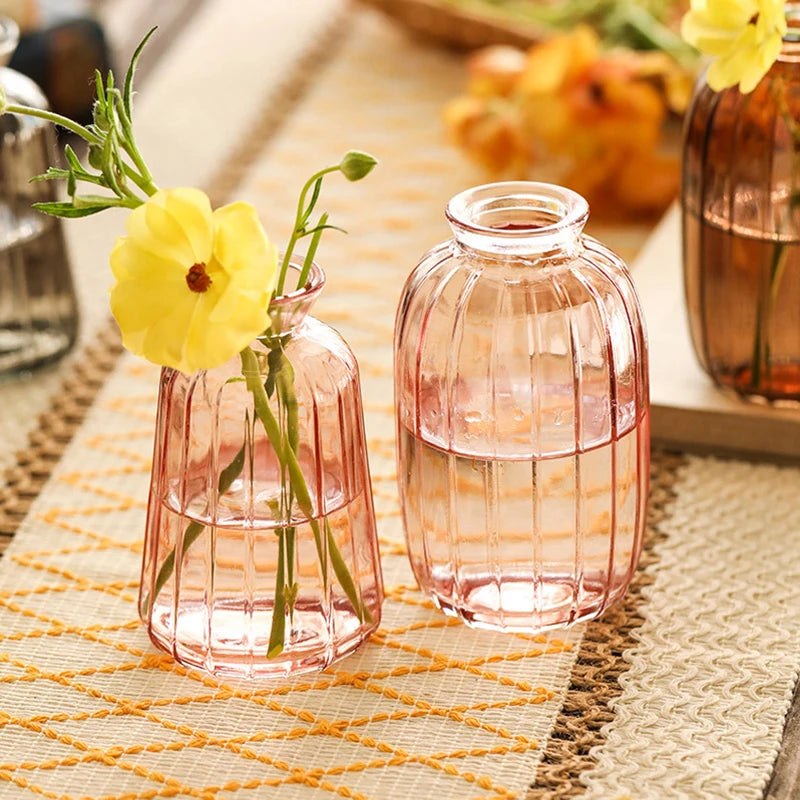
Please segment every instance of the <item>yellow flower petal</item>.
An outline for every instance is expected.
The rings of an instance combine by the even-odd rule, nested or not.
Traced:
[[[707,75],[709,86],[716,91],[738,84],[741,91],[745,93],[752,91],[777,58],[787,27],[783,0],[692,0],[691,7],[681,22],[681,33],[686,40],[702,52],[717,59],[710,65]]]
[[[139,239],[131,236],[119,236],[116,241],[110,255],[110,265],[113,276],[119,281],[138,278],[147,280],[149,276],[156,276],[172,271],[182,276],[186,274],[186,262],[169,259],[142,247]]]
[[[130,213],[126,226],[129,234],[138,240],[141,247],[159,256],[183,263],[195,263],[207,261],[210,255],[211,245],[210,223],[211,215],[210,201],[201,191],[193,189],[172,189],[159,191],[144,204]]]
[[[264,232],[253,207],[243,203],[232,204],[212,214],[207,196],[195,189],[174,189],[157,192],[146,204],[132,212],[127,223],[128,235],[119,238],[111,253],[112,271],[117,281],[111,292],[111,307],[122,333],[125,347],[155,363],[188,372],[218,366],[226,362],[269,327],[268,307],[277,274],[277,251]]]
[[[213,214],[214,234],[214,256],[223,265],[227,272],[249,271],[254,283],[260,285],[263,290],[271,293],[277,277],[277,249],[268,239],[261,225],[255,208],[248,203],[238,202],[218,208]]]
[[[173,306],[169,313],[163,316],[147,329],[142,344],[142,355],[151,362],[177,369],[188,374],[197,370],[216,366],[223,362],[218,361],[210,363],[202,358],[187,358],[185,353],[186,343],[186,333],[192,323],[198,304],[196,298],[184,297],[181,302]],[[235,352],[227,356],[230,358]]]
[[[220,299],[209,317],[214,323],[224,323],[232,321],[244,310],[237,307],[246,301],[264,309],[264,331],[270,325],[266,311],[277,277],[277,248],[268,240],[258,219],[257,213],[252,205],[240,202],[225,206],[214,212],[215,237],[214,242],[214,259],[225,271],[231,279],[231,288]]]
[[[178,220],[194,252],[195,263],[204,263],[209,259],[212,247],[212,232],[211,223],[212,213],[209,199],[203,192],[192,188],[179,188],[173,190],[166,195],[164,205],[165,211]]]
[[[179,276],[176,280],[165,279],[158,282],[134,279],[119,282],[111,289],[110,300],[111,310],[123,333],[143,330],[152,326],[169,315],[172,309],[186,300],[196,299],[188,289],[184,278]]]

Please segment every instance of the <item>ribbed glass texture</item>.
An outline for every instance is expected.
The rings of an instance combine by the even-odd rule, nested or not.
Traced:
[[[306,313],[325,280],[321,270],[313,267],[306,289],[273,303],[273,333],[282,337],[283,351],[293,369],[297,408],[297,457],[313,507],[310,517],[301,510],[296,489],[286,491],[287,477],[259,419],[254,415],[253,396],[241,379],[243,369],[238,357],[220,368],[188,375],[169,369],[162,370],[140,594],[140,612],[153,642],[184,664],[217,673],[245,677],[288,675],[323,668],[358,647],[379,623],[383,591],[366,448],[358,369],[352,352],[336,332]],[[283,652],[269,656],[277,587],[289,587],[297,585],[293,611],[286,596],[279,607],[285,632]],[[359,615],[344,589],[328,542],[331,535],[366,613]],[[281,404],[278,391],[268,386],[271,410],[286,436],[290,410]],[[252,343],[265,377],[269,355],[265,341]],[[238,457],[241,468],[227,490],[219,491],[231,475],[225,471]]]
[[[702,367],[716,383],[748,397],[774,401],[800,401],[800,167],[800,50],[796,4],[787,4],[792,18],[781,56],[751,94],[741,94],[737,87],[714,93],[701,77],[687,117],[684,142],[682,216],[685,291],[693,345]]]
[[[529,632],[558,627],[596,616],[625,593],[641,552],[649,474],[649,427],[646,341],[638,302],[624,263],[604,246],[581,234],[589,209],[580,196],[554,185],[521,182],[494,184],[470,190],[452,199],[447,212],[455,238],[432,249],[411,274],[402,296],[396,325],[395,367],[400,497],[410,560],[418,583],[445,612],[480,627]]]

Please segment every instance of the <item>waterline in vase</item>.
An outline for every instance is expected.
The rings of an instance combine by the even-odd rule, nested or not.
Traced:
[[[400,433],[401,489],[404,499],[405,522],[416,579],[445,613],[460,617],[473,626],[524,632],[554,628],[596,616],[625,593],[642,544],[637,535],[642,508],[638,489],[645,478],[647,417],[612,439],[584,451],[555,454],[548,458],[524,458],[518,454],[458,452],[403,428]]]
[[[331,574],[322,577],[311,524],[307,520],[293,526],[273,524],[210,526],[207,517],[183,513],[173,494],[160,504],[158,524],[163,536],[174,542],[188,523],[197,522],[207,528],[185,554],[177,575],[169,580],[155,599],[151,614],[150,636],[157,645],[172,652],[181,663],[197,666],[216,674],[244,677],[269,677],[321,669],[356,648],[367,637],[373,626],[365,626]],[[294,539],[294,578],[299,588],[292,614],[286,609],[286,637],[284,651],[276,658],[268,658],[278,568],[279,538],[291,531]],[[352,532],[367,524],[368,510],[363,491],[350,500],[340,495],[327,505],[328,513],[316,519],[321,528],[326,522],[349,563],[359,563],[359,552],[350,557]],[[378,617],[381,598],[368,590],[361,600]],[[358,570],[353,577],[359,585]],[[176,579],[180,588],[176,598]]]

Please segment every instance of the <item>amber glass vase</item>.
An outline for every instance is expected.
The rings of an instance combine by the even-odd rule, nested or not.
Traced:
[[[800,401],[800,29],[789,4],[790,27],[780,57],[752,93],[742,94],[736,87],[714,93],[701,78],[686,120],[683,164],[682,219],[685,290],[692,340],[701,365],[716,383],[747,397],[773,401]]]
[[[238,357],[222,367],[189,375],[167,368],[162,370],[140,593],[139,611],[153,642],[184,664],[220,674],[244,677],[286,676],[324,667],[358,647],[379,623],[383,591],[363,424],[359,374],[354,356],[339,334],[307,313],[323,286],[323,272],[314,265],[304,289],[272,301],[272,331],[249,347],[247,359]],[[252,380],[269,409],[255,408]],[[269,432],[261,419],[275,420]]]
[[[398,314],[395,344],[395,370],[401,504],[411,566],[419,584],[445,612],[480,627],[528,633],[558,627],[596,616],[625,593],[641,552],[648,487],[649,437],[647,350],[639,305],[625,266],[608,248],[581,233],[589,210],[582,197],[564,188],[541,183],[511,182],[473,188],[453,198],[446,209],[454,236],[425,255],[406,283]]]

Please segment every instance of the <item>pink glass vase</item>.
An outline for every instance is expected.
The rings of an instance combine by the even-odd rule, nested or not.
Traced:
[[[166,367],[162,372],[138,611],[153,642],[183,664],[216,673],[242,677],[289,675],[323,668],[357,648],[379,623],[383,591],[365,440],[358,368],[352,352],[336,332],[306,313],[324,284],[324,274],[315,264],[304,289],[272,301],[270,334],[250,345],[248,359],[238,357],[219,368],[187,375]],[[254,393],[242,373],[254,378],[269,409],[254,404]],[[275,421],[271,439],[263,419]]]
[[[564,188],[541,183],[511,182],[473,188],[454,197],[446,208],[454,238],[431,249],[410,276],[401,299],[396,327],[395,370],[400,496],[410,562],[419,585],[445,612],[478,627],[531,633],[594,617],[625,594],[641,553],[649,478],[649,425],[647,347],[639,304],[625,265],[608,248],[581,234],[589,209],[582,197]]]

